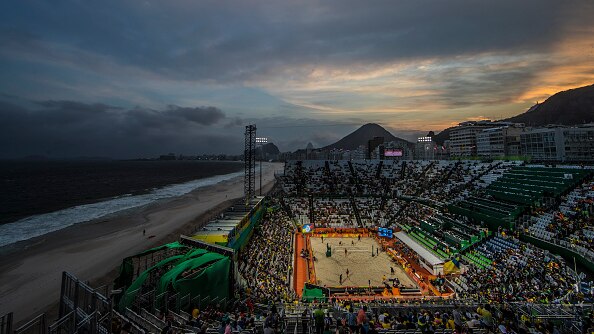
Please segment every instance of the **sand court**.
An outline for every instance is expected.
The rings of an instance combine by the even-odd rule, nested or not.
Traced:
[[[323,242],[321,237],[310,237],[313,253],[317,260],[314,265],[317,280],[319,285],[326,286],[368,286],[370,280],[372,286],[383,286],[382,280],[384,275],[388,279],[398,278],[403,286],[410,287],[417,287],[417,285],[408,277],[399,264],[393,261],[389,255],[380,248],[379,255],[376,255],[378,244],[373,238],[363,237],[359,240],[356,238],[323,238]],[[332,250],[332,257],[326,257],[327,244],[329,244]],[[344,277],[341,285],[340,281],[340,274]],[[393,268],[395,273],[392,276],[390,268]],[[348,278],[346,272],[348,268],[349,273]],[[373,248],[374,255],[372,258],[372,249]],[[345,256],[345,247],[347,251]]]

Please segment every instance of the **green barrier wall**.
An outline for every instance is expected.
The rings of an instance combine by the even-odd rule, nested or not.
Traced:
[[[562,255],[568,263],[572,263],[574,257],[578,263],[587,269],[592,273],[594,273],[594,263],[580,254],[561,246],[539,239],[533,237],[525,234],[520,234],[520,240],[523,241],[528,242],[540,248],[546,249],[555,254]]]

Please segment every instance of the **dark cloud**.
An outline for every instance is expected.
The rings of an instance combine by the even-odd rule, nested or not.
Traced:
[[[369,2],[355,0],[303,1],[293,0],[233,1],[116,1],[0,1],[0,79],[2,127],[0,157],[52,152],[67,155],[100,155],[121,156],[150,155],[164,152],[241,152],[234,145],[242,142],[243,125],[257,122],[259,134],[271,137],[281,150],[293,150],[312,140],[316,146],[323,146],[368,122],[402,124],[402,128],[436,127],[485,114],[485,108],[500,112],[510,103],[526,103],[522,96],[532,97],[535,86],[575,85],[591,77],[591,58],[559,54],[559,50],[573,50],[574,40],[586,40],[593,28],[594,5],[593,1],[517,0],[484,1],[384,0]],[[566,78],[556,75],[552,68],[574,65]],[[217,107],[180,107],[210,104]],[[21,96],[28,101],[15,101],[14,96]]]
[[[138,108],[131,110],[124,115],[132,121],[139,123],[147,127],[179,126],[183,126],[192,123],[196,125],[212,125],[225,118],[225,114],[219,109],[215,107],[196,107],[192,108],[170,105],[167,109],[162,111],[149,109]]]
[[[356,118],[346,118],[342,121],[320,120],[309,118],[294,118],[282,116],[243,119],[238,117],[226,118],[224,113],[216,107],[189,107],[169,106],[163,111],[139,107],[127,109],[100,103],[90,104],[74,101],[29,101],[16,97],[10,99],[0,99],[0,158],[15,158],[31,155],[44,155],[56,158],[84,156],[100,156],[118,158],[151,157],[170,152],[185,154],[218,153],[239,154],[243,151],[244,125],[257,124],[257,136],[266,137],[283,151],[292,151],[304,147],[311,141],[315,147],[322,147],[337,141],[363,124],[363,120]]]
[[[188,154],[207,153],[237,153],[241,151],[241,141],[239,136],[227,135],[223,132],[212,131],[210,127],[225,118],[225,114],[216,107],[196,107],[192,108],[173,106],[161,111],[157,110],[137,108],[128,110],[103,104],[88,104],[72,101],[40,101],[35,104],[39,108],[23,107],[9,101],[0,101],[0,150],[0,157],[13,158],[26,155],[39,154],[57,157],[88,156],[103,156],[125,158],[156,155],[169,152],[175,152]]]
[[[225,124],[225,128],[229,128],[245,126],[246,123],[242,118],[238,117],[234,117],[230,119],[229,119],[227,123]]]
[[[287,1],[235,2],[217,1],[184,2],[176,4],[148,1],[142,4],[117,1],[87,2],[62,1],[57,3],[29,2],[2,6],[6,44],[26,48],[28,44],[15,42],[24,40],[63,41],[76,48],[115,59],[119,64],[128,64],[172,78],[182,79],[227,81],[252,79],[271,74],[284,67],[313,67],[321,65],[347,65],[355,63],[381,63],[413,58],[432,58],[491,52],[523,52],[548,49],[565,36],[569,24],[586,23],[592,12],[587,2],[546,0],[506,1],[378,1],[373,4],[352,0],[315,2]],[[80,58],[67,60],[96,67],[96,59]]]
[[[173,116],[181,118],[188,121],[203,125],[212,125],[225,118],[225,114],[219,109],[215,107],[201,107],[187,108],[170,105],[168,110],[165,112]]]

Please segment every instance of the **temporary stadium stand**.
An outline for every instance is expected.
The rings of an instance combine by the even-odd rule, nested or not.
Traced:
[[[531,205],[538,202],[544,197],[557,197],[567,191],[581,182],[590,172],[586,170],[554,168],[516,167],[508,171],[500,178],[492,183],[487,189],[487,193],[497,199],[527,205]]]
[[[514,223],[521,214],[530,206],[539,206],[544,197],[557,198],[578,184],[592,172],[588,170],[535,167],[515,167],[504,172],[502,177],[494,181],[486,188],[485,193],[493,198],[491,199],[480,197],[470,197],[448,207],[450,212],[466,216],[476,221],[487,223],[490,229],[495,230],[500,227],[509,228],[514,228]]]
[[[214,220],[202,227],[191,237],[197,240],[222,246],[226,246],[238,250],[245,246],[249,238],[253,232],[253,228],[263,215],[264,209],[263,197],[253,199],[250,203],[251,209],[248,210],[240,204],[231,211],[227,211],[222,219]]]
[[[192,236],[192,238],[198,240],[208,243],[224,246],[228,245],[229,234],[232,232],[228,230],[203,230],[199,232]]]

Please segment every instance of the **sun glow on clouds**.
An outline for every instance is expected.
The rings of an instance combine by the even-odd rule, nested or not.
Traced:
[[[55,3],[31,2],[0,3],[0,93],[38,100],[75,100],[88,103],[103,103],[131,109],[137,107],[159,110],[168,105],[189,106],[214,106],[224,111],[228,119],[213,126],[223,127],[248,121],[259,123],[276,116],[283,117],[289,122],[298,119],[338,122],[348,118],[385,124],[394,129],[439,130],[465,120],[489,118],[500,119],[515,115],[558,91],[594,83],[593,5],[582,1],[528,0],[523,1],[505,0],[482,2],[461,0],[433,1],[429,5],[413,0],[378,2],[371,7],[366,2],[343,0],[336,2],[267,1],[243,3],[219,1],[146,2],[142,5],[120,1],[90,2],[71,2],[67,0]],[[283,134],[303,137],[299,130],[286,130]]]
[[[537,53],[513,54],[491,52],[474,55],[436,58],[383,64],[342,67],[336,66],[318,66],[312,69],[294,68],[285,70],[291,79],[273,78],[259,83],[262,88],[290,103],[310,109],[316,116],[336,117],[348,115],[362,114],[371,121],[391,119],[401,128],[410,129],[431,124],[432,129],[440,129],[465,120],[490,118],[495,119],[508,117],[524,111],[531,101],[525,97],[534,94],[526,91],[532,88],[533,79],[539,72],[548,72],[553,63],[548,60],[550,55]],[[578,75],[580,70],[589,65],[574,66],[566,65],[561,69],[572,76]],[[571,61],[564,55],[566,63]]]
[[[594,36],[594,29],[590,28],[579,32],[576,36],[562,41],[555,47],[551,61],[551,65],[548,69],[537,74],[529,90],[515,100],[519,102],[532,101],[537,101],[542,102],[551,95],[557,92],[583,86],[594,84],[594,41],[591,36]]]

